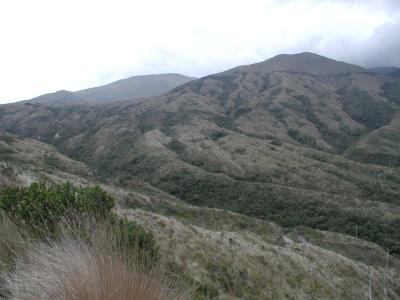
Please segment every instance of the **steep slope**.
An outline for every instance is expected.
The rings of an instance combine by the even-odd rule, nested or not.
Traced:
[[[396,299],[400,297],[400,260],[390,255],[387,260],[385,250],[376,245],[354,237],[323,231],[318,231],[305,228],[297,228],[287,231],[272,223],[224,210],[191,206],[145,183],[131,179],[130,188],[120,188],[108,185],[101,185],[118,201],[114,211],[122,217],[141,223],[147,229],[153,231],[160,246],[166,271],[193,287],[195,299],[344,299],[367,298],[371,276],[371,288],[374,299]],[[1,184],[27,185],[34,180],[41,180],[50,183],[71,180],[78,185],[94,184],[93,179],[84,164],[71,160],[60,154],[53,147],[31,139],[23,139],[1,132],[0,139],[0,155]]]
[[[64,153],[89,165],[99,180],[122,186],[130,186],[133,179],[143,180],[170,194],[195,205],[224,208],[260,218],[272,220],[286,227],[305,225],[325,230],[331,230],[352,235],[357,227],[361,237],[389,248],[392,253],[400,253],[400,171],[398,162],[400,141],[397,137],[399,119],[398,81],[369,72],[361,68],[308,53],[294,55],[282,55],[258,64],[240,67],[187,83],[162,96],[137,104],[129,102],[92,107],[77,106],[66,109],[57,109],[42,105],[21,104],[0,106],[0,125],[16,134],[37,138],[55,145]]]
[[[37,181],[59,182],[68,181],[78,184],[83,184],[93,179],[93,175],[89,168],[84,163],[75,161],[59,153],[54,147],[33,139],[26,138],[22,139],[4,132],[0,131],[0,186],[9,185],[20,185],[25,186]]]
[[[131,77],[104,85],[96,87],[73,92],[63,90],[40,96],[27,101],[30,103],[38,103],[48,105],[64,105],[87,104],[97,104],[108,103],[117,101],[132,100],[139,100],[143,98],[157,96],[165,93],[178,86],[195,79],[195,78],[172,73],[170,74],[163,74],[136,76]]]
[[[145,199],[132,197],[120,202],[117,212],[122,216],[135,220],[153,231],[157,239],[173,273],[183,275],[186,281],[195,286],[198,299],[345,299],[368,298],[369,280],[372,271],[371,288],[374,299],[395,299],[399,297],[399,286],[398,282],[400,261],[390,255],[388,271],[385,271],[386,255],[384,250],[375,245],[356,238],[339,234],[300,228],[288,232],[273,224],[227,211],[189,206],[173,198],[154,192]]]

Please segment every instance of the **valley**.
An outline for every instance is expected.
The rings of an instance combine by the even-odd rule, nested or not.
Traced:
[[[310,53],[279,55],[263,62],[239,67],[179,84],[164,92],[135,100],[118,97],[118,101],[88,102],[67,93],[62,96],[62,105],[57,101],[27,101],[0,106],[0,141],[1,185],[28,185],[34,181],[53,183],[68,181],[76,185],[99,184],[117,200],[115,212],[119,215],[136,221],[155,234],[171,272],[195,287],[199,299],[234,297],[238,299],[351,299],[368,297],[368,286],[373,279],[374,299],[396,299],[400,297],[399,273],[400,260],[400,81],[395,77],[378,74],[362,68]],[[389,269],[385,268],[387,251],[390,255]]]

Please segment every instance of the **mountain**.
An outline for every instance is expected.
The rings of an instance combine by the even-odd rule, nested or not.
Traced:
[[[151,75],[135,76],[113,82],[105,85],[73,92],[63,90],[37,97],[24,102],[35,103],[39,103],[49,105],[54,105],[99,104],[108,103],[116,101],[133,100],[139,100],[144,98],[157,96],[165,93],[178,86],[196,78],[172,73],[170,74],[163,74]]]
[[[387,75],[393,72],[396,72],[400,70],[400,68],[394,67],[378,67],[374,68],[368,69],[372,72],[383,75]]]
[[[394,256],[386,254],[385,250],[377,245],[356,237],[301,227],[289,229],[264,220],[253,218],[226,210],[192,206],[142,181],[131,179],[129,187],[125,188],[101,184],[101,187],[114,197],[117,203],[114,210],[119,216],[139,223],[147,230],[152,231],[163,254],[167,272],[192,287],[194,291],[194,299],[342,299],[368,298],[369,294],[369,284],[371,284],[371,293],[374,299],[398,299],[400,295],[400,260]],[[62,182],[68,180],[77,185],[92,185],[96,183],[89,169],[84,163],[75,161],[61,154],[53,147],[33,139],[18,137],[1,131],[0,136],[0,185],[27,185],[31,182],[40,180],[50,184]]]
[[[276,72],[297,73],[301,73],[319,76],[323,76],[342,75],[352,73],[363,73],[368,71],[357,66],[337,61],[313,53],[305,52],[303,53],[290,55],[286,54],[278,55],[263,62],[258,63],[245,66],[241,66],[225,72],[223,74],[235,72],[271,73]]]
[[[143,76],[135,76],[124,79],[105,85],[93,88],[91,88],[75,92],[74,94],[78,97],[89,103],[106,103],[118,100],[136,100],[144,98],[157,96],[165,93],[178,86],[195,79],[195,78],[179,74],[172,74],[145,75]]]
[[[12,133],[24,137],[35,138],[55,146],[62,153],[89,166],[97,181],[126,188],[133,188],[132,183],[139,179],[171,196],[197,206],[225,209],[263,220],[273,221],[286,228],[303,226],[353,235],[357,227],[359,237],[378,244],[396,255],[400,255],[400,139],[400,81],[379,75],[359,67],[309,53],[281,55],[257,64],[243,66],[188,82],[163,95],[138,103],[134,101],[118,102],[95,106],[80,105],[64,108],[37,103],[21,103],[0,106],[0,127]]]

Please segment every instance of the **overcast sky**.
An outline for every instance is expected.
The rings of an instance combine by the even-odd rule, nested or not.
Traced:
[[[0,8],[0,103],[28,99],[38,95],[62,89],[73,91],[102,84],[133,75],[173,72],[193,76],[202,76],[220,71],[239,65],[261,61],[281,53],[294,53],[308,51],[367,67],[384,66],[400,66],[400,0],[196,0],[145,0],[141,1],[61,0],[1,0]]]

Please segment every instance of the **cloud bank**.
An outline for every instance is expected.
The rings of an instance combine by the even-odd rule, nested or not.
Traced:
[[[220,71],[239,65],[261,61],[281,53],[313,52],[333,58],[367,67],[386,66],[400,66],[400,0],[251,0],[247,1],[223,0],[169,0],[125,1],[121,0],[95,1],[14,0],[0,2],[0,36],[1,40],[0,55],[0,103],[28,99],[41,94],[62,89],[76,90],[102,84],[125,77],[134,75],[175,72],[193,76],[202,76]]]

